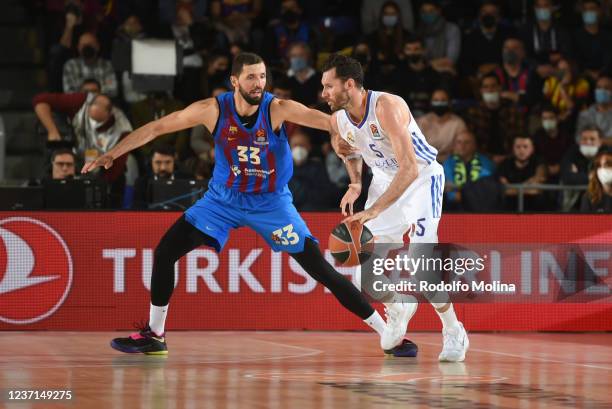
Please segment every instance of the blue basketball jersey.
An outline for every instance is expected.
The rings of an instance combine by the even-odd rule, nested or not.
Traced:
[[[262,98],[256,123],[249,129],[243,126],[235,109],[233,92],[226,92],[216,97],[219,107],[219,116],[213,136],[215,145],[215,165],[212,179],[212,183],[221,184],[231,189],[246,193],[259,193],[280,191],[285,187],[292,176],[293,170],[293,160],[283,124],[277,134],[272,128],[270,112],[270,104],[275,96],[265,91]]]

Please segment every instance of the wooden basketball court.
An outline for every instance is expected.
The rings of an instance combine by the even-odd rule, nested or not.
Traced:
[[[108,346],[110,339],[123,333],[61,332],[4,332],[0,337],[0,385],[3,395],[0,405],[22,409],[64,407],[93,409],[98,408],[349,408],[582,408],[612,408],[612,334],[470,334],[471,348],[465,363],[438,363],[437,356],[441,347],[441,333],[415,333],[412,338],[420,347],[419,358],[385,358],[377,347],[378,337],[373,334],[342,332],[177,332],[168,333],[169,357],[120,354]],[[8,403],[7,391],[18,389],[72,390],[73,401],[52,404],[48,401]]]

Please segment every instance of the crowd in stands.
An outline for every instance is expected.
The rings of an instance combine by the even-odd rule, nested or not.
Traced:
[[[59,148],[50,154],[49,177],[56,179],[77,176],[80,166],[112,148],[133,129],[203,99],[231,90],[229,80],[232,57],[245,50],[263,55],[268,67],[267,90],[282,98],[290,98],[329,113],[329,109],[321,98],[320,68],[330,53],[339,52],[352,56],[363,65],[366,88],[394,93],[405,99],[429,143],[436,147],[446,175],[445,209],[463,211],[515,211],[519,192],[509,184],[552,184],[588,186],[587,191],[544,191],[536,187],[525,189],[525,210],[612,212],[612,34],[612,0],[496,0],[146,0],[112,1],[88,0],[44,0],[47,49],[48,90],[36,96],[32,103],[51,148],[55,142],[74,141],[74,149]],[[146,208],[150,200],[146,182],[152,178],[209,178],[215,161],[212,135],[202,126],[164,136],[119,160],[109,169],[98,173],[111,187],[113,207]],[[343,164],[330,147],[328,134],[286,123],[294,164],[294,175],[290,185],[298,210],[335,210],[349,180]],[[134,86],[129,70],[115,68],[112,56],[132,40],[146,38],[174,39],[182,51],[183,72],[175,78],[173,91],[146,93]]]

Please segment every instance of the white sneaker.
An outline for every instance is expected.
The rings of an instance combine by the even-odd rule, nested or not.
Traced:
[[[461,362],[465,360],[465,356],[469,346],[469,340],[466,332],[461,322],[459,322],[458,325],[453,328],[443,328],[443,349],[439,356],[439,362]]]
[[[401,343],[407,331],[407,326],[409,321],[416,312],[418,305],[416,298],[413,296],[402,295],[401,298],[402,302],[395,302],[388,304],[385,309],[386,323],[380,342],[381,348],[386,351],[390,350]]]

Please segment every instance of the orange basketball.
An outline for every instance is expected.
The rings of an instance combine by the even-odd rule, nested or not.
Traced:
[[[344,267],[350,267],[359,265],[364,262],[371,256],[373,248],[374,238],[372,234],[368,228],[358,222],[354,222],[349,225],[346,223],[341,223],[334,228],[330,235],[328,247],[336,261]]]

